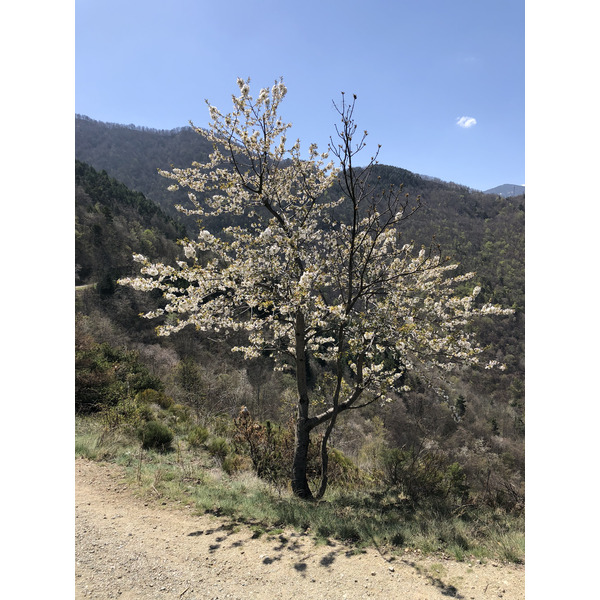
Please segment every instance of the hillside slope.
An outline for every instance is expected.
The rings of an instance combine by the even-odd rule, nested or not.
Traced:
[[[166,131],[105,123],[97,121],[78,115],[75,122],[75,153],[77,159],[90,165],[99,171],[104,170],[132,190],[140,192],[161,206],[166,213],[181,221],[181,215],[173,208],[176,203],[186,202],[186,193],[173,194],[167,191],[169,182],[158,174],[157,169],[168,169],[172,164],[178,166],[188,166],[194,161],[205,161],[212,150],[211,143],[188,127]]]
[[[185,228],[166,214],[158,205],[147,199],[141,192],[132,192],[123,184],[86,164],[76,160],[75,167],[75,223],[76,267],[76,285],[84,285],[91,282],[96,282],[108,275],[113,278],[132,273],[133,262],[132,257],[134,252],[149,254],[158,259],[169,261],[179,254],[175,240],[185,236]]]

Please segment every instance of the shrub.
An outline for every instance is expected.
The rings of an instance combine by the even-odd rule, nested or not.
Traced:
[[[153,420],[154,416],[152,411],[148,405],[139,403],[136,398],[129,396],[125,396],[113,406],[103,407],[101,413],[102,421],[105,430],[113,430],[118,427],[122,427],[134,430],[144,422]]]
[[[446,471],[446,476],[448,484],[448,495],[459,499],[464,502],[468,499],[469,487],[467,482],[466,475],[460,465],[455,462],[448,467]]]
[[[274,485],[279,486],[286,484],[291,476],[291,470],[294,448],[294,429],[291,421],[285,426],[274,425],[269,420],[263,424],[252,419],[249,415],[242,413],[234,420],[235,434],[233,438],[235,450],[241,454],[249,456],[254,471],[258,477],[269,482]],[[310,442],[308,455],[307,472],[309,479],[314,479],[320,476],[321,471],[320,452],[320,441],[318,437]],[[336,473],[342,475],[348,474],[347,465],[338,465],[336,461],[337,455],[332,460],[334,471],[330,479],[334,482]]]
[[[205,443],[209,436],[209,430],[201,426],[196,426],[188,433],[187,440],[189,445],[194,448],[198,448]]]
[[[247,467],[247,463],[245,459],[241,456],[237,454],[230,454],[225,457],[222,463],[222,469],[229,475],[233,475],[243,470]]]
[[[328,452],[329,456],[329,463],[328,474],[329,480],[333,483],[346,485],[359,483],[362,478],[360,470],[343,452],[335,448],[330,448]]]
[[[154,449],[165,452],[171,449],[171,445],[174,435],[168,427],[157,421],[149,421],[138,430],[138,436],[142,443],[142,447],[145,449]]]
[[[136,394],[136,399],[141,403],[154,404],[158,404],[162,409],[167,409],[173,404],[173,400],[163,392],[152,389],[144,389]]]
[[[176,421],[180,421],[185,422],[189,420],[190,416],[190,408],[182,404],[176,403],[178,404],[171,404],[168,408],[169,413],[173,416]]]
[[[235,421],[235,431],[234,442],[237,449],[250,457],[254,471],[258,477],[276,485],[288,479],[293,449],[293,433],[290,428],[282,428],[272,425],[268,420],[264,425],[252,419],[245,414],[241,414]]]
[[[222,462],[223,462],[229,453],[230,449],[228,442],[224,438],[218,437],[214,437],[207,445],[207,449],[209,453],[212,457],[217,459]]]
[[[384,474],[384,480],[388,485],[397,486],[410,498],[414,500],[430,497],[445,497],[448,492],[445,461],[442,456],[433,452],[419,452],[409,451],[397,448],[390,448],[383,451],[382,456]]]
[[[225,415],[216,415],[212,420],[212,429],[215,435],[219,436],[224,437],[224,436],[231,437],[233,432],[234,424],[232,420],[229,416]]]
[[[75,360],[75,401],[76,411],[83,414],[97,412],[103,408],[115,405],[130,392],[134,393],[149,388],[161,389],[162,385],[159,378],[151,375],[147,368],[140,362],[137,353],[112,347],[109,343],[95,344],[87,340],[82,340],[77,346]]]
[[[456,462],[449,464],[444,456],[438,453],[429,451],[421,452],[408,451],[397,448],[390,448],[383,451],[382,458],[385,482],[392,487],[399,487],[407,496],[413,500],[428,498],[447,499],[464,503],[469,499],[469,488],[466,475],[461,466]]]

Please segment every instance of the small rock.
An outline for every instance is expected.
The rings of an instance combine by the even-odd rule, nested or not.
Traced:
[[[395,572],[395,568],[392,566],[390,566],[388,570],[391,572]]]

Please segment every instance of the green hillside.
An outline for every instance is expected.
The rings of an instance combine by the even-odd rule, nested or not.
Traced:
[[[76,158],[100,171],[104,170],[132,190],[138,191],[161,206],[166,213],[181,221],[181,215],[174,208],[175,203],[187,200],[185,193],[175,194],[167,192],[167,181],[157,174],[157,169],[167,169],[172,165],[187,165],[196,160],[205,160],[212,149],[211,145],[189,127],[166,131],[104,123],[77,115],[75,123],[75,140]]]
[[[185,228],[168,215],[155,203],[149,200],[141,192],[132,192],[123,184],[108,176],[105,171],[99,172],[88,165],[76,160],[75,167],[75,208],[76,284],[81,285],[98,281],[108,275],[114,278],[131,273],[133,264],[132,256],[133,252],[146,253],[166,261],[174,259],[178,252],[176,240],[185,236]]]

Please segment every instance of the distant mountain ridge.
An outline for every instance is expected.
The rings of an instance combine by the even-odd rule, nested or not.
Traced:
[[[189,126],[166,130],[159,130],[130,124],[126,125],[97,121],[83,115],[76,114],[75,131],[75,152],[76,158],[100,171],[104,170],[132,190],[138,191],[156,202],[172,217],[180,219],[181,215],[174,209],[175,203],[187,203],[187,193],[181,190],[175,194],[167,192],[168,182],[158,174],[157,169],[169,169],[171,165],[182,167],[191,165],[193,161],[205,162],[212,151],[212,144],[204,137],[195,133]],[[413,191],[420,194],[433,187],[441,187],[462,193],[489,194],[506,198],[524,194],[525,189],[522,185],[505,184],[483,192],[427,175],[417,174],[398,167],[381,165],[381,168],[394,170],[405,184],[413,183]]]
[[[525,186],[521,185],[513,184],[503,184],[487,190],[483,192],[486,194],[491,194],[498,195],[502,197],[510,197],[517,196],[525,194]]]

